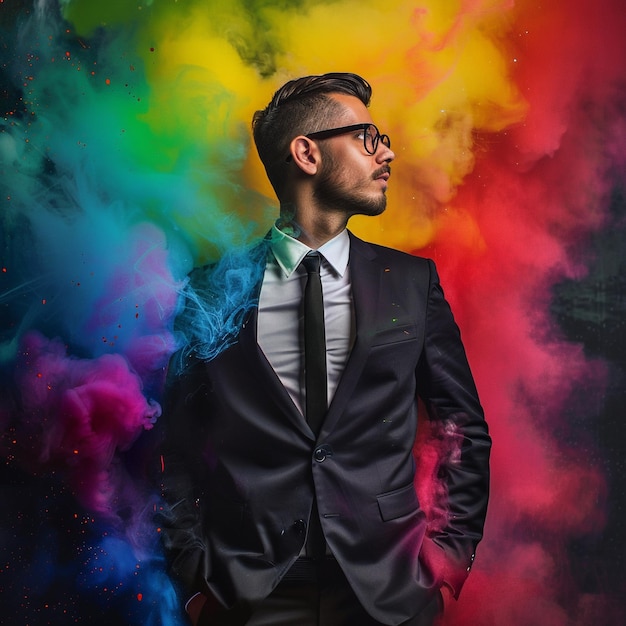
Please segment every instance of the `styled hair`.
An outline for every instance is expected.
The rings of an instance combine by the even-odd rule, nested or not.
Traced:
[[[269,180],[279,196],[286,176],[288,166],[289,144],[295,136],[308,134],[325,129],[335,116],[341,112],[342,106],[331,98],[329,94],[344,94],[357,97],[365,106],[369,106],[372,91],[370,85],[361,77],[352,73],[329,73],[321,75],[312,75],[289,81],[277,90],[267,107],[255,113],[252,122],[253,136],[259,156],[265,167]]]

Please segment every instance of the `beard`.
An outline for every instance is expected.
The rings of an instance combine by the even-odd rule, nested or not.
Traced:
[[[322,170],[319,174],[318,181],[314,190],[314,196],[320,206],[334,212],[342,212],[348,216],[357,215],[376,216],[382,214],[386,208],[387,198],[383,192],[376,196],[363,193],[359,189],[369,186],[374,179],[384,172],[389,170],[388,165],[384,166],[361,184],[357,181],[349,182],[354,179],[347,170],[339,165],[328,151],[324,151]]]

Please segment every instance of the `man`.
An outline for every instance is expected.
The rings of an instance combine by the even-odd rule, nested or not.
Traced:
[[[488,495],[489,435],[457,327],[445,299],[432,261],[363,242],[345,229],[354,214],[376,215],[384,212],[392,153],[389,137],[378,132],[368,110],[372,88],[355,74],[336,73],[293,80],[279,89],[266,109],[254,114],[253,129],[258,152],[280,202],[280,218],[264,242],[252,250],[246,262],[260,270],[242,297],[226,298],[215,276],[224,275],[219,266],[196,271],[195,309],[234,323],[208,354],[199,343],[185,352],[183,371],[170,381],[166,411],[167,428],[163,456],[163,493],[170,507],[162,528],[174,575],[180,580],[192,623],[308,626],[431,625],[443,610],[440,589],[456,597],[469,571],[482,533]],[[426,406],[438,455],[432,484],[414,486],[418,397]],[[430,511],[423,510],[416,492],[428,494]],[[216,294],[230,302],[224,309]]]

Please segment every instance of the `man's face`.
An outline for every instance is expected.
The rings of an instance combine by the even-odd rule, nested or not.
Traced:
[[[319,207],[324,210],[342,212],[349,216],[359,214],[374,216],[382,213],[386,207],[386,197],[387,183],[390,173],[389,163],[395,158],[394,153],[379,140],[375,154],[369,154],[364,147],[363,131],[358,130],[317,141],[322,157],[321,166],[315,181],[314,196]],[[362,123],[374,123],[367,108],[358,98],[340,94],[331,96],[344,106],[344,113],[337,122],[336,127]]]

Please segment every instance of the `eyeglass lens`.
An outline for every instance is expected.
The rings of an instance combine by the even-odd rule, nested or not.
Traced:
[[[381,135],[375,125],[371,124],[364,130],[364,146],[366,151],[370,154],[375,154],[378,146],[380,140],[388,149],[390,146],[390,140],[389,136],[385,134]]]

